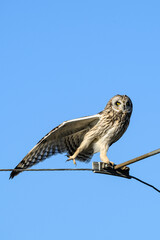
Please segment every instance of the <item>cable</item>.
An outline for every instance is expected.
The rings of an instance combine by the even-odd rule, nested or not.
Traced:
[[[18,172],[27,171],[92,171],[92,169],[86,168],[72,169],[74,168],[68,168],[64,169],[0,169],[0,171],[13,171],[13,170]]]
[[[0,169],[0,172],[10,171],[14,171],[13,170],[18,172],[25,171],[92,171],[93,173],[93,169],[85,168],[77,168],[79,169],[71,168],[65,168],[63,169]],[[136,177],[130,175],[130,177],[129,175],[130,179],[134,179],[152,188],[158,192],[160,193],[160,190],[155,187],[152,185],[144,181],[143,181]]]
[[[152,185],[144,181],[143,181],[140,179],[136,177],[130,175],[131,178],[136,180],[152,188],[158,192],[160,193],[160,190],[155,187]]]

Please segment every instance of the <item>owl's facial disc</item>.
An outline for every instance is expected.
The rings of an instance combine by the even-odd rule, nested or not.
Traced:
[[[125,95],[118,95],[120,96],[115,96],[112,100],[112,107],[115,111],[120,112],[120,111],[125,113],[127,112],[131,112],[132,110],[132,103],[130,99]]]

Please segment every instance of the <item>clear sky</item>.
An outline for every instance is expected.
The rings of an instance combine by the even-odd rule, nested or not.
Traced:
[[[111,161],[119,163],[159,148],[160,123],[160,1],[123,1],[95,1],[91,0],[71,1],[39,1],[34,0],[22,1],[2,1],[0,3],[0,70],[1,92],[0,96],[1,106],[1,155],[0,168],[13,168],[44,135],[63,121],[100,112],[111,97],[117,94],[126,94],[132,98],[134,109],[129,128],[122,138],[109,149],[108,155]],[[150,188],[136,181],[86,172],[25,172],[9,181],[9,172],[0,172],[0,186],[1,192],[0,203],[0,235],[2,240],[63,239],[131,239],[159,239],[160,194]],[[131,165],[131,174],[136,176],[160,188],[160,155],[142,161]],[[61,168],[74,167],[72,162],[65,163],[66,155],[58,155],[36,165],[37,168]],[[92,161],[100,161],[97,153],[89,164],[79,163],[77,167],[91,168]]]

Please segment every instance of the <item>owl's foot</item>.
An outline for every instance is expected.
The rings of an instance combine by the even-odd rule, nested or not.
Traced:
[[[105,164],[107,164],[107,168],[108,167],[114,168],[115,164],[112,162],[110,161]]]
[[[100,157],[101,161],[107,164],[108,167],[114,168],[115,164],[113,162],[109,161],[108,157],[106,155],[102,155],[101,153]]]
[[[106,153],[105,155],[102,151],[100,154],[100,158],[102,162],[106,163],[108,166],[113,167],[114,167],[115,164],[113,162],[109,161],[109,159],[106,155]]]
[[[69,157],[66,161],[74,160],[73,161],[73,162],[76,166],[77,165],[75,160],[74,156],[67,156]]]

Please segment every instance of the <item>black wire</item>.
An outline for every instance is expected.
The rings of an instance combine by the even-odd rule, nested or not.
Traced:
[[[136,177],[132,176],[129,176],[132,178],[148,186],[152,188],[158,192],[160,193],[160,190],[155,187],[152,185],[144,181],[143,181],[140,179]]]
[[[17,172],[30,171],[92,171],[92,169],[86,168],[77,168],[79,169],[73,168],[60,169],[62,168],[58,169],[0,169],[0,171],[13,171],[13,170]]]
[[[0,169],[0,173],[2,171],[13,171],[13,170],[18,172],[27,171],[93,171],[93,169],[85,168],[77,168],[79,169],[73,168],[67,168],[63,169]],[[129,177],[138,181],[152,188],[158,192],[160,193],[160,190],[155,187],[152,185],[134,176],[132,176],[130,175]]]

